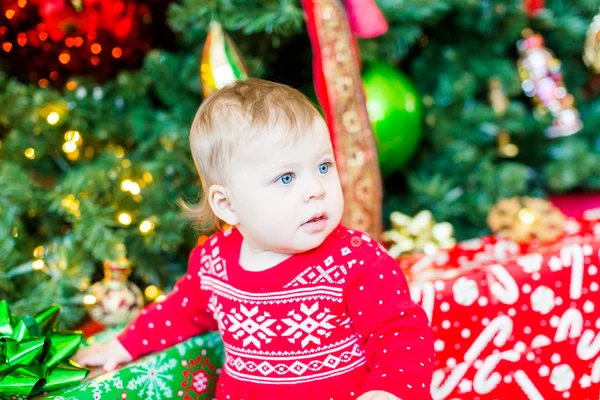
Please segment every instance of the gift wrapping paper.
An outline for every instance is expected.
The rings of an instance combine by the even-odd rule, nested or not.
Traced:
[[[533,243],[525,245],[494,237],[481,238],[461,243],[453,249],[433,256],[414,256],[400,261],[408,275],[413,299],[425,309],[432,326],[436,356],[432,387],[433,399],[578,399],[599,399],[600,367],[600,275],[598,270],[600,246],[600,224],[594,220],[567,220],[565,234],[560,241],[550,244]]]
[[[147,400],[170,399],[197,400],[214,398],[218,379],[224,359],[224,352],[219,334],[214,331],[185,341],[166,350],[144,357],[113,372],[104,372],[100,369],[92,370],[87,379],[77,386],[40,395],[33,399],[74,400],[106,400],[142,399]],[[100,342],[114,336],[116,332],[107,331],[97,335]]]

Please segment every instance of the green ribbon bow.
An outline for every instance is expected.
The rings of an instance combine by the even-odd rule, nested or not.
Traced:
[[[58,305],[54,305],[34,316],[28,315],[21,317],[11,315],[6,300],[1,300],[0,305],[0,398],[11,396],[31,396],[44,391],[49,391],[76,384],[86,377],[89,371],[81,367],[69,359],[75,353],[82,341],[82,334],[57,332],[53,330],[61,310]]]

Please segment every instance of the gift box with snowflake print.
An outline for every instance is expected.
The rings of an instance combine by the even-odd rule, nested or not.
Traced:
[[[97,370],[92,370],[88,378],[79,385],[65,389],[44,394],[34,399],[73,400],[108,400],[141,399],[148,400],[177,399],[190,400],[211,399],[215,397],[217,382],[224,359],[224,353],[221,339],[218,333],[212,332],[185,341],[164,351],[147,356],[116,371],[108,373],[101,373]]]
[[[600,265],[600,215],[588,212],[588,218],[567,221],[564,237],[553,243],[517,243],[497,237],[485,237],[461,243],[455,248],[432,257],[423,256],[399,261],[408,275],[412,298],[424,308],[429,317],[434,335],[435,365],[431,392],[434,400],[449,399],[599,399],[600,384]]]

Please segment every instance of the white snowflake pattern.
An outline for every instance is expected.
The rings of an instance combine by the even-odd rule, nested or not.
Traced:
[[[138,393],[139,398],[147,399],[158,398],[172,398],[173,394],[171,381],[173,381],[174,376],[168,372],[177,367],[177,360],[173,358],[168,359],[166,353],[159,353],[150,362],[142,365],[134,366],[129,370],[135,377],[129,381],[127,388],[131,390],[139,390]]]
[[[320,336],[329,337],[332,329],[336,327],[328,322],[337,317],[330,313],[330,309],[326,308],[321,312],[316,315],[314,319],[311,316],[319,311],[319,305],[316,301],[310,308],[302,302],[300,309],[302,315],[293,310],[288,313],[289,317],[281,320],[290,327],[281,336],[293,336],[287,339],[292,343],[306,334],[301,342],[303,349],[311,342],[317,345],[321,345],[321,339],[312,334],[315,332]]]
[[[234,332],[233,337],[238,340],[245,336],[243,343],[244,348],[250,344],[252,344],[260,349],[262,340],[267,344],[273,340],[270,338],[278,335],[269,328],[276,320],[268,317],[272,316],[266,311],[261,315],[257,316],[259,313],[258,305],[248,310],[244,305],[240,305],[240,312],[233,308],[227,317],[231,323],[228,329],[229,332]]]
[[[210,298],[208,304],[208,308],[212,313],[214,319],[218,322],[219,330],[222,332],[226,331],[227,329],[225,325],[226,320],[225,317],[225,312],[223,311],[222,304],[218,301],[218,296],[213,293]]]

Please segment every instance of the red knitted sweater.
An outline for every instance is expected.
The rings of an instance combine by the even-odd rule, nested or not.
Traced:
[[[317,249],[296,255],[265,271],[251,272],[245,270],[238,264],[242,235],[235,229],[216,234],[203,245],[195,248],[190,255],[188,273],[181,279],[163,302],[149,306],[117,337],[134,359],[151,352],[161,350],[208,330],[219,330],[224,342],[227,358],[219,381],[217,399],[352,399],[367,391],[380,390],[389,392],[404,400],[430,399],[429,389],[433,368],[433,343],[426,316],[422,309],[411,301],[406,280],[397,263],[368,235],[339,226]]]

